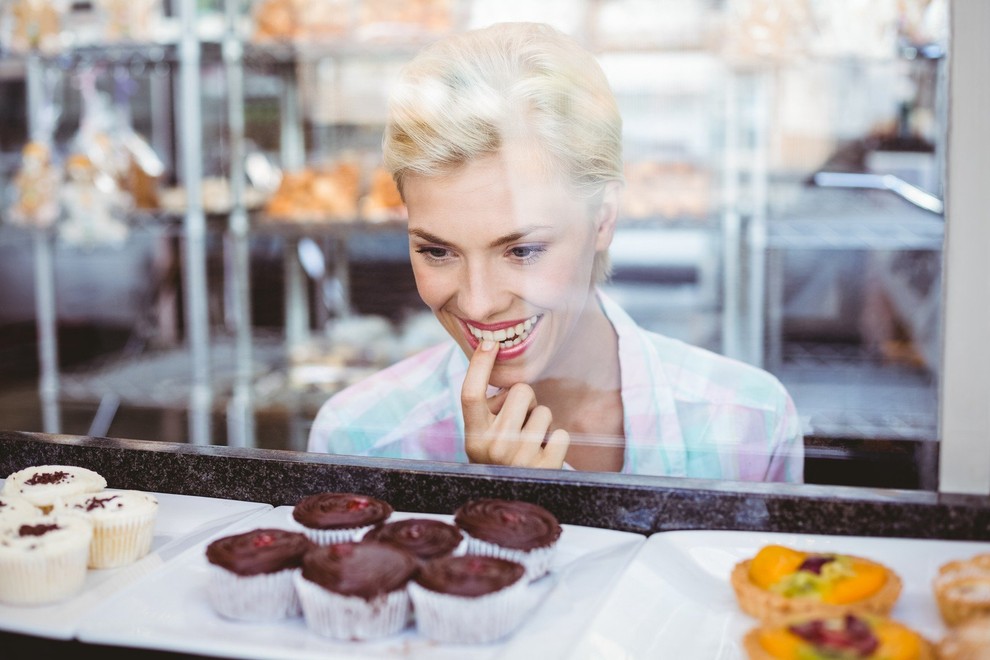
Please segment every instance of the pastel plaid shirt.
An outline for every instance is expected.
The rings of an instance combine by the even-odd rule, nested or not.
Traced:
[[[799,420],[790,396],[774,376],[755,367],[642,329],[616,304],[599,291],[599,300],[618,336],[625,442],[623,473],[747,481],[801,481],[803,477],[803,441]],[[466,463],[460,391],[469,360],[452,340],[412,356],[336,394],[321,407],[309,435],[308,450],[328,453]]]

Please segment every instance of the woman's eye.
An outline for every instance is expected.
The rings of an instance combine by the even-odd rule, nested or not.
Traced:
[[[545,251],[545,247],[535,245],[513,246],[509,251],[512,257],[524,261],[531,261],[536,259]]]
[[[447,257],[450,254],[446,248],[438,247],[427,246],[416,249],[417,253],[422,254],[430,259],[437,260],[441,260]]]

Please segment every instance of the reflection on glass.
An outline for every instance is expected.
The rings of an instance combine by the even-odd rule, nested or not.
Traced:
[[[453,336],[468,342],[456,355],[465,371],[473,348],[462,327],[437,321],[424,303],[442,310],[437,292],[423,292],[422,259],[462,245],[461,225],[423,227],[428,217],[413,207],[411,220],[381,159],[387,95],[401,68],[427,41],[508,20],[542,20],[575,37],[601,64],[622,118],[622,179],[610,249],[611,277],[588,290],[620,342],[619,383],[636,370],[653,372],[644,358],[622,363],[622,326],[652,332],[763,368],[780,380],[796,405],[806,482],[934,488],[940,347],[942,216],[947,1],[679,0],[658,8],[641,0],[535,3],[440,0],[421,16],[347,12],[271,34],[260,2],[249,15],[244,63],[245,129],[227,126],[228,72],[204,50],[204,171],[221,186],[208,189],[210,344],[213,443],[251,444],[230,419],[234,373],[248,375],[257,447],[305,450],[319,407],[340,390]],[[47,364],[62,364],[60,378],[41,378],[47,430],[186,442],[191,374],[182,303],[190,296],[177,226],[185,207],[173,136],[175,68],[154,51],[92,48],[72,56],[74,37],[51,41],[67,56],[39,65],[32,80],[37,111],[0,126],[0,178],[5,184],[0,240],[0,324],[15,330],[38,315],[58,321],[60,333],[45,332]],[[136,198],[125,245],[81,248],[58,238],[63,222],[47,234],[17,226],[11,206],[24,198],[29,138],[44,137],[54,168],[63,167],[83,127],[81,93],[94,79],[101,96],[112,99],[116,122],[101,123],[100,144],[121,147],[119,126],[141,135],[167,167],[158,181],[120,171],[111,175]],[[593,407],[559,404],[537,387],[534,400],[549,405],[555,421],[598,467],[634,472],[677,473],[669,466],[629,457],[636,440],[714,433],[721,440],[699,441],[696,463],[719,478],[801,478],[800,470],[740,472],[750,449],[730,439],[759,435],[684,422],[679,434],[633,428],[629,404],[605,432],[574,419],[582,411],[615,409],[616,379],[597,364],[601,344],[577,352],[601,381]],[[252,365],[239,365],[232,339],[240,325],[230,299],[243,283],[223,238],[233,194],[227,140],[246,138],[251,261]],[[490,167],[544,192],[539,160],[518,148]],[[354,409],[371,437],[398,439],[403,427],[392,412],[371,401]],[[541,285],[516,287],[517,298],[555,295],[551,308],[571,304],[555,279],[579,268],[571,263],[540,274]],[[42,414],[22,416],[37,388],[17,382],[10,389],[18,398],[3,410],[13,427],[40,431]],[[516,203],[499,213],[499,224],[519,208],[540,208],[515,179],[478,174],[486,185],[509,188]],[[537,235],[517,252],[518,270],[537,269],[547,256],[528,247],[551,240]],[[4,378],[14,382],[35,346],[18,347],[16,331]],[[424,200],[468,210],[482,194],[438,196]],[[23,81],[3,79],[0,95],[28,106]],[[311,436],[318,451],[375,451],[320,446],[325,413]],[[536,306],[491,318],[524,323]],[[460,386],[452,384],[445,411],[460,411]],[[396,440],[388,455],[416,455]],[[417,414],[430,415],[425,390]],[[489,384],[505,385],[494,366]],[[577,452],[570,467],[588,468]],[[732,458],[714,468],[719,450]],[[131,162],[114,156],[104,166]]]
[[[454,341],[415,355],[335,396],[321,409],[310,435],[309,450],[503,465],[742,480],[801,481],[803,468],[802,439],[794,405],[777,379],[755,367],[643,330],[597,287],[608,278],[608,253],[618,221],[622,182],[621,119],[606,79],[590,53],[564,34],[544,24],[519,23],[471,31],[434,43],[406,67],[393,92],[384,143],[384,162],[394,176],[407,207],[410,256],[418,293]]]

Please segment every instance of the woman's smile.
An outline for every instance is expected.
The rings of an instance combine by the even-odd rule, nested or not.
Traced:
[[[472,349],[477,348],[481,341],[493,341],[498,343],[499,349],[498,360],[505,360],[511,359],[519,356],[528,348],[543,314],[537,314],[523,320],[489,324],[484,324],[460,319],[466,332],[467,339]]]

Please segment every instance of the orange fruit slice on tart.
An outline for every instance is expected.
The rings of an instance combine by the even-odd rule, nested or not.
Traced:
[[[744,637],[743,644],[750,660],[930,660],[934,658],[932,646],[919,634],[903,624],[880,616],[847,612],[827,617],[801,617],[775,624],[766,624],[752,630]]]
[[[878,562],[850,555],[831,553],[809,553],[777,545],[764,546],[753,558],[738,563],[732,572],[731,582],[741,608],[747,613],[765,622],[776,621],[802,615],[831,616],[851,611],[887,615],[900,595],[901,581],[896,574]]]

